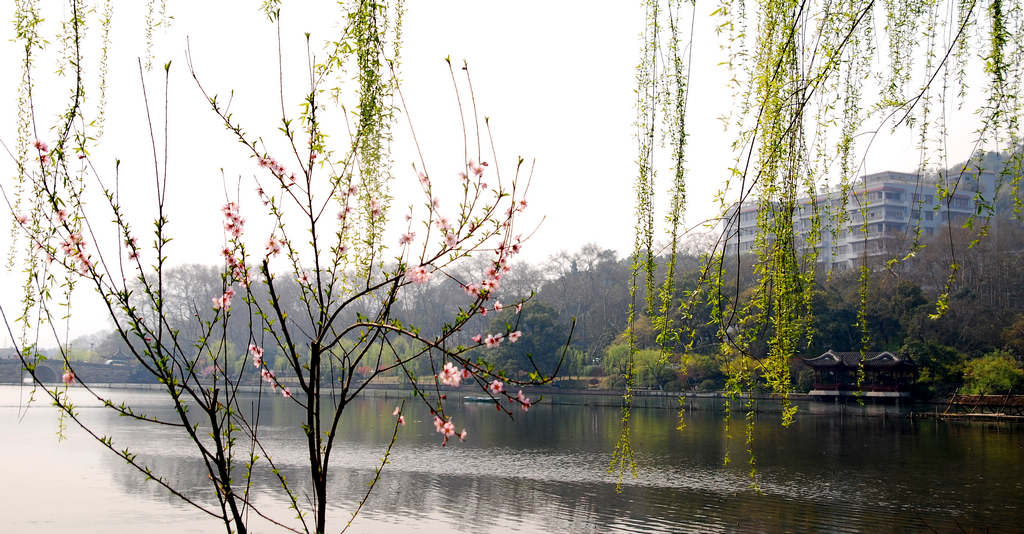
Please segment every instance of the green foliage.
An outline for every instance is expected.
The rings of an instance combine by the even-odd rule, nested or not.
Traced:
[[[1006,351],[1013,356],[1019,362],[1024,361],[1024,314],[1018,314],[1011,324],[1004,329],[1001,336]]]
[[[918,366],[918,377],[916,383],[920,396],[943,396],[952,393],[962,383],[965,357],[954,348],[942,345],[932,341],[910,341],[900,349],[902,355],[910,357]]]
[[[508,333],[518,330],[525,333],[516,343],[506,341],[492,349],[485,349],[487,357],[493,364],[506,369],[513,374],[525,376],[532,372],[538,372],[545,375],[551,374],[558,366],[568,334],[568,325],[561,322],[555,310],[542,303],[537,302],[523,308],[517,315],[514,310],[505,310],[490,321],[489,334],[503,334],[506,338]],[[571,362],[581,360],[581,353],[576,352],[570,358]],[[559,374],[567,374],[560,370]]]
[[[724,365],[717,353],[707,354],[687,353],[681,356],[681,372],[684,390],[694,389],[698,391],[718,391],[723,389],[726,377],[723,369]]]
[[[967,362],[964,366],[964,393],[989,395],[1014,393],[1019,394],[1024,386],[1024,369],[1018,361],[1005,352],[995,351],[979,358]]]

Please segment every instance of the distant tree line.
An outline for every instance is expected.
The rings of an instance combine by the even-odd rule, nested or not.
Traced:
[[[980,393],[1024,392],[1024,230],[1017,220],[1004,217],[993,221],[989,237],[972,246],[972,232],[956,228],[952,233],[960,271],[947,313],[934,319],[935,299],[947,280],[949,260],[949,236],[939,236],[911,258],[893,265],[879,260],[872,273],[866,319],[867,333],[858,328],[859,285],[856,271],[820,272],[812,295],[813,334],[802,342],[802,357],[816,356],[830,349],[840,351],[891,351],[912,357],[919,367],[918,386],[921,396],[941,396],[957,390]],[[587,244],[574,252],[562,251],[540,265],[517,264],[502,280],[495,299],[510,302],[533,295],[519,313],[511,306],[475,319],[455,340],[469,346],[472,335],[506,332],[506,324],[525,333],[516,343],[504,343],[481,354],[486,360],[524,375],[553,372],[564,351],[559,384],[568,387],[622,387],[628,353],[625,338],[629,260],[595,244]],[[639,387],[709,391],[722,388],[726,369],[740,358],[757,359],[771,330],[761,325],[748,356],[723,352],[718,328],[711,325],[711,311],[706,305],[691,308],[685,321],[694,333],[675,342],[669,358],[662,358],[649,317],[641,317],[635,329],[639,350],[635,360]],[[209,302],[221,289],[220,273],[213,267],[187,265],[170,271],[164,309],[184,342],[199,342],[190,317],[212,313]],[[397,305],[396,319],[425,329],[440,328],[441,310],[454,311],[470,301],[456,281],[446,278],[415,286]],[[72,358],[101,362],[131,353],[114,332],[101,332],[72,342]],[[699,246],[681,256],[674,307],[678,309],[694,288],[703,262]],[[244,366],[247,331],[239,320],[227,337],[238,366]],[[797,390],[810,389],[811,372],[797,359],[791,366]],[[303,313],[297,282],[281,282],[279,292],[296,292],[295,298],[282,299],[296,308],[286,312],[296,317]],[[402,339],[380,350],[398,357],[419,349]],[[722,298],[744,298],[754,277],[748,272],[740,272],[738,291]],[[437,374],[425,359],[415,370],[423,376]],[[577,322],[569,346],[565,347],[573,317]],[[276,362],[277,356],[268,351],[267,362]],[[479,278],[479,273],[466,273],[465,279]],[[487,269],[483,263],[467,269]]]

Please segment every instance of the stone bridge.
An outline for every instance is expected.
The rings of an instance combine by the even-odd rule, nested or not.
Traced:
[[[73,362],[72,365],[77,376],[90,383],[122,383],[153,382],[152,378],[143,381],[147,374],[138,372],[140,367],[135,363],[102,364],[79,362]],[[19,358],[0,359],[0,383],[20,383],[31,377],[24,369]],[[59,382],[64,372],[63,361],[54,359],[43,361],[37,366],[36,373],[40,380],[46,383],[54,383]]]

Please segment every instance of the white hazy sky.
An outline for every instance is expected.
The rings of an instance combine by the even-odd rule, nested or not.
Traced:
[[[500,163],[508,169],[518,155],[537,160],[528,213],[544,223],[525,249],[524,258],[538,262],[555,252],[593,241],[626,255],[633,240],[634,114],[634,79],[644,15],[640,2],[464,1],[407,1],[401,81],[410,114],[435,182],[449,174],[452,181],[463,149],[452,84],[443,57],[469,62],[480,113],[491,117]],[[188,37],[197,72],[208,91],[220,94],[223,102],[234,89],[232,111],[248,132],[273,143],[280,115],[275,29],[257,8],[259,2],[167,2],[173,25],[155,33],[154,69],[144,74],[151,104],[163,98],[162,64],[171,60],[169,137],[170,153],[168,200],[175,243],[169,252],[171,263],[216,263],[222,241],[220,205],[224,204],[225,176],[232,191],[240,177],[248,190],[257,167],[204,104],[187,68],[184,51]],[[144,2],[115,2],[106,127],[102,148],[92,154],[100,172],[111,180],[114,158],[120,159],[123,198],[138,228],[147,228],[152,219],[152,165],[137,61],[144,53]],[[717,119],[731,108],[718,38],[708,12],[698,11],[689,112],[689,224],[715,215],[713,198],[732,159],[729,147],[734,135]],[[292,115],[307,86],[302,83],[306,66],[304,32],[310,32],[314,48],[338,34],[338,16],[334,1],[286,1],[282,21],[286,103]],[[0,85],[0,138],[11,147],[15,141],[15,106],[19,52],[10,23],[3,23],[0,44],[4,76]],[[58,47],[53,41],[37,65],[35,101],[42,139],[66,100],[67,85],[51,73]],[[864,171],[912,169],[918,161],[911,133],[876,142]],[[414,152],[409,148],[406,122],[402,116],[395,128],[396,207],[412,203]],[[72,333],[86,333],[106,326],[100,313],[75,314]],[[968,156],[971,126],[952,124],[952,148]],[[2,296],[6,310],[17,301],[18,272],[4,274]],[[44,33],[54,36],[64,4],[42,2],[47,9]],[[85,69],[95,69],[99,56],[96,41],[87,41]],[[0,164],[0,174],[8,185],[15,165],[5,157]],[[88,86],[87,114],[95,107],[96,87]],[[3,13],[13,13],[13,1],[2,1]],[[335,138],[345,139],[344,129],[335,127]],[[160,127],[162,111],[157,107],[154,119]],[[93,306],[83,299],[80,309]]]

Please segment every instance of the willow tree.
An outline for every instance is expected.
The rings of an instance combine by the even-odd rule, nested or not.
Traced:
[[[1024,72],[1024,4],[1018,1],[985,0],[842,1],[780,0],[752,3],[736,0],[719,1],[708,21],[692,2],[647,0],[642,52],[637,69],[637,122],[636,229],[628,329],[631,355],[637,351],[631,332],[638,312],[650,315],[658,329],[664,358],[674,346],[692,344],[695,325],[686,322],[694,305],[710,304],[724,355],[728,357],[727,406],[758,384],[783,398],[782,424],[789,425],[796,409],[787,402],[791,388],[788,361],[814,337],[811,297],[816,275],[830,276],[816,267],[826,232],[834,237],[850,228],[868,238],[864,183],[858,181],[872,144],[894,133],[910,132],[918,139],[918,188],[933,187],[937,204],[916,209],[948,209],[955,193],[981,178],[981,170],[997,173],[995,192],[1009,191],[1019,216],[1021,167],[1021,77]],[[689,77],[689,55],[706,44],[693,41],[693,25],[711,23],[726,43],[723,50],[699,50],[703,54],[721,53],[720,62],[729,72],[732,105],[729,122],[735,159],[721,171],[720,216],[710,223],[720,236],[703,260],[699,284],[675,300],[673,276],[684,211],[687,88],[703,81]],[[660,287],[655,277],[655,151],[662,138],[671,172],[666,219],[667,275]],[[975,144],[966,154],[949,150],[947,112],[977,101]],[[620,439],[610,469],[622,475],[634,465],[628,424],[634,377],[629,367]],[[972,186],[977,211],[962,225],[983,238],[994,213],[994,193]],[[947,228],[949,276],[935,303],[935,318],[947,311],[959,268],[951,223]],[[868,343],[866,304],[869,298],[868,281],[874,272],[866,248],[859,258],[861,351]],[[757,230],[751,257],[739,253],[741,212],[746,205],[756,214]],[[983,144],[1011,152],[1009,164],[995,169],[981,169],[982,159],[970,159]],[[918,220],[909,246],[892,254],[880,267],[891,270],[924,247]],[[746,434],[752,479],[756,471],[752,447],[753,406],[748,396]],[[925,183],[924,176],[959,160],[969,160],[965,166]],[[752,268],[755,285],[741,296],[740,271]],[[801,208],[810,210],[810,228],[797,228],[794,223]],[[752,349],[755,338],[768,348],[762,352]],[[638,292],[646,292],[646,302],[637,302]],[[978,89],[972,99],[968,83]]]
[[[424,406],[442,444],[468,437],[446,405],[445,387],[475,385],[508,417],[533,404],[516,386],[548,382],[538,369],[528,380],[515,380],[488,362],[488,349],[520,338],[517,317],[501,329],[472,337],[459,333],[476,315],[503,308],[494,297],[523,241],[514,231],[525,208],[529,171],[520,157],[506,169],[489,142],[489,127],[475,111],[467,66],[451,67],[452,109],[463,121],[463,143],[455,143],[460,166],[435,171],[422,153],[410,172],[393,173],[390,146],[395,114],[405,110],[397,71],[401,37],[402,3],[341,2],[342,31],[297,81],[303,95],[296,114],[287,113],[280,43],[280,3],[265,2],[269,33],[278,31],[278,70],[267,79],[281,88],[278,140],[249,132],[242,125],[253,117],[231,111],[231,99],[208,91],[189,51],[185,59],[196,91],[251,163],[225,198],[221,214],[223,246],[207,255],[220,266],[220,287],[215,295],[191,302],[187,335],[178,309],[170,310],[171,240],[188,241],[173,219],[167,193],[177,187],[168,169],[171,142],[166,132],[175,112],[170,62],[153,72],[150,59],[138,60],[148,150],[122,156],[150,159],[153,196],[148,202],[152,220],[133,218],[124,203],[139,204],[138,181],[120,180],[120,164],[93,160],[92,152],[101,145],[112,4],[95,11],[80,0],[70,0],[56,38],[41,34],[42,7],[28,0],[15,5],[16,40],[22,47],[18,137],[11,152],[17,175],[2,191],[14,218],[12,233],[19,249],[11,256],[25,271],[21,308],[16,314],[0,308],[25,369],[62,415],[147,478],[223,524],[227,532],[246,532],[255,515],[293,532],[327,532],[330,470],[345,409],[382,373],[401,373],[412,383],[414,399]],[[66,327],[75,288],[87,288],[98,296],[132,358],[160,385],[173,414],[163,419],[114,400],[75,369]],[[68,393],[74,384],[101,405],[140,424],[172,427],[188,438],[210,481],[207,494],[181,489],[173,474],[156,471],[128,444],[94,429]],[[306,493],[285,477],[259,423],[260,403],[288,402],[303,418],[289,429],[307,450]],[[435,332],[401,322],[391,311],[411,286],[449,279],[461,285],[464,301]],[[37,74],[52,67],[36,61],[48,41],[61,43],[58,69],[71,92],[55,125],[37,116]],[[289,518],[272,517],[253,495],[253,474],[261,472],[278,481],[279,497],[294,509]],[[388,237],[392,186],[403,183],[419,193],[398,236]],[[62,386],[44,383],[37,371],[44,358],[38,347],[44,333],[56,338],[64,369]],[[86,77],[86,29],[100,27],[98,77]],[[401,405],[393,414],[393,432],[358,512],[381,474],[405,420]],[[487,271],[475,279],[458,278],[458,266],[473,257],[486,258]],[[146,16],[147,58],[155,27],[167,22],[162,9],[150,1]],[[227,339],[238,323],[246,330],[248,346],[236,346]],[[298,284],[298,302],[285,301],[281,287]],[[413,370],[425,361],[433,373],[422,383]],[[267,362],[271,350],[285,360],[284,373]],[[393,345],[399,337],[410,350],[398,352]],[[508,304],[518,312],[527,298]],[[153,79],[162,81],[162,91],[153,91]],[[255,388],[255,399],[241,394]]]

